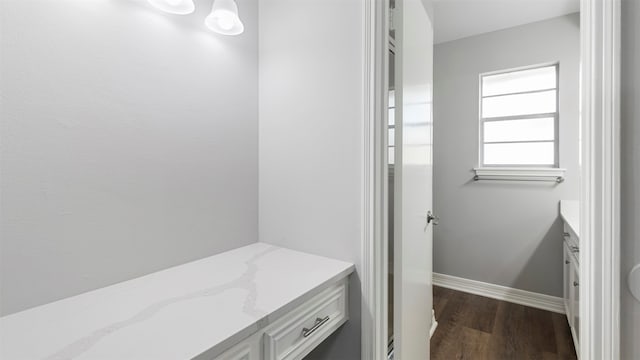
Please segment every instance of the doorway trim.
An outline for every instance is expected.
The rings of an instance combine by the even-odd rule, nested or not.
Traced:
[[[620,359],[620,236],[619,224],[620,204],[620,130],[619,122],[620,62],[620,0],[581,0],[581,60],[582,142],[581,153],[582,157],[580,198],[581,234],[580,238],[581,244],[580,262],[587,271],[581,272],[580,297],[582,303],[580,307],[580,356],[582,360]]]
[[[618,359],[620,355],[620,152],[619,98],[620,92],[620,0],[581,0],[581,96],[582,104],[581,187],[580,191],[581,209],[581,268],[586,269],[581,275],[580,294],[580,359],[585,360]],[[386,139],[384,135],[386,120],[386,102],[384,90],[387,86],[388,18],[389,0],[363,0],[363,69],[362,174],[361,289],[362,293],[361,322],[361,360],[386,359],[387,339],[387,233],[386,165]]]
[[[388,237],[388,183],[386,126],[388,100],[385,96],[388,85],[388,58],[389,0],[364,0],[363,23],[363,59],[364,63],[363,84],[363,105],[362,142],[363,146],[362,169],[362,234],[361,259],[362,263],[361,282],[362,301],[361,308],[361,360],[387,359],[387,321],[388,311],[387,307]]]

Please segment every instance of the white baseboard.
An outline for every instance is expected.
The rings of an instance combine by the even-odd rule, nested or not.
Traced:
[[[438,325],[438,322],[436,321],[435,314],[435,310],[432,309],[432,321],[430,331],[430,338],[432,337],[435,332],[436,329]]]
[[[433,273],[433,284],[442,287],[496,299],[514,303],[558,313],[565,314],[564,300],[561,298],[498,285],[473,280],[437,273]]]

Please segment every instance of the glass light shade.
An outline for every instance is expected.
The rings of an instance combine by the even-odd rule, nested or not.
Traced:
[[[148,0],[149,3],[156,8],[167,13],[183,15],[192,13],[195,9],[195,6],[193,0]]]
[[[241,34],[244,30],[244,26],[238,15],[238,7],[234,0],[215,0],[213,4],[212,10],[205,20],[205,25],[210,29],[215,32],[226,35],[236,35]]]

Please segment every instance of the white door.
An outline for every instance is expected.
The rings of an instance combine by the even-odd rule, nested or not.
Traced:
[[[395,205],[394,266],[394,351],[396,360],[429,360],[429,344],[432,319],[432,251],[433,221],[428,222],[427,214],[432,211],[432,151],[433,121],[432,117],[433,61],[433,27],[421,0],[403,0],[397,2],[394,20],[396,27],[396,102],[396,111]]]

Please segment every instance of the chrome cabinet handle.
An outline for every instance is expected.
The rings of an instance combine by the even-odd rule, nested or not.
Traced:
[[[570,237],[570,233],[566,232],[563,232],[563,236],[566,237]]]
[[[578,287],[579,285],[579,283],[575,281],[574,280],[573,285],[574,287]]]
[[[331,317],[327,316],[323,318],[316,318],[315,324],[310,328],[303,328],[302,333],[303,337],[305,338],[311,335],[312,334],[319,328],[324,324],[329,321],[330,318]]]
[[[428,211],[427,214],[427,224],[433,222],[433,225],[438,225],[439,221],[439,217],[435,216],[431,211]]]
[[[570,248],[571,252],[575,253],[579,252],[579,247],[574,245],[575,246],[570,246]]]

